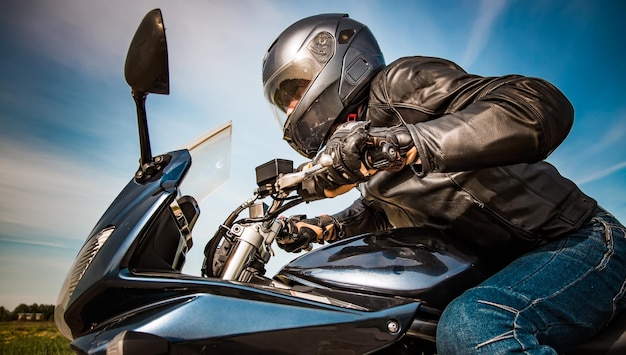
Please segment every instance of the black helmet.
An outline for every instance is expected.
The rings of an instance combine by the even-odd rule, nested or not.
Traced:
[[[369,83],[373,76],[385,66],[384,59],[376,40],[371,32],[365,25],[349,18],[347,14],[323,14],[302,19],[286,29],[269,48],[263,60],[263,80],[265,96],[272,105],[275,116],[283,128],[284,138],[295,150],[306,157],[311,158],[320,150],[329,132],[337,120],[345,120],[348,114],[353,113],[357,106],[367,98]]]

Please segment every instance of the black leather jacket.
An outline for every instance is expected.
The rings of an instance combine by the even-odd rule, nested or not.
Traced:
[[[573,108],[565,96],[551,84],[543,80],[515,75],[487,78],[469,74],[452,62],[438,58],[409,57],[400,59],[387,66],[372,81],[366,118],[375,126],[388,126],[404,124],[408,127],[417,148],[422,164],[410,166],[399,172],[379,172],[359,187],[363,196],[347,209],[335,215],[347,235],[396,227],[432,226],[458,236],[489,251],[518,252],[577,229],[590,217],[596,205],[595,201],[581,192],[574,183],[560,175],[555,167],[543,161],[566,137],[573,123]]]

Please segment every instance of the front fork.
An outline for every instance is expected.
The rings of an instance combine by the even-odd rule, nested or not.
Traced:
[[[233,280],[243,282],[249,282],[254,274],[259,271],[251,265],[258,258],[264,265],[268,262],[272,253],[271,244],[276,236],[280,231],[282,227],[282,223],[276,219],[270,226],[270,228],[265,228],[263,223],[254,223],[247,225],[234,224],[228,233],[235,243],[233,247],[220,277],[226,280]]]

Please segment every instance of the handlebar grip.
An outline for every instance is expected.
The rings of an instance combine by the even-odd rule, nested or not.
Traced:
[[[365,151],[363,162],[368,169],[384,170],[398,159],[398,148],[390,142],[386,142],[382,144],[371,149]]]

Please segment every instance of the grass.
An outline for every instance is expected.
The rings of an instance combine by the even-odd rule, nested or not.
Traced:
[[[30,354],[35,355],[44,354],[48,355],[65,354],[74,354],[70,349],[70,341],[63,337],[56,328],[54,322],[27,322],[17,321],[15,322],[0,322],[0,354],[5,355],[17,355]]]

